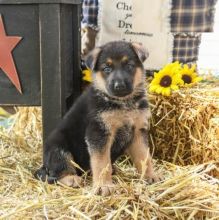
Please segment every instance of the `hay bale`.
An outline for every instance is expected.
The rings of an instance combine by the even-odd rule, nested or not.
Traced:
[[[10,120],[12,123],[8,129],[4,129],[3,127],[0,127],[0,145],[3,149],[0,158],[7,158],[10,154],[10,159],[14,160],[19,152],[23,150],[28,153],[32,155],[32,159],[36,162],[37,161],[42,160],[42,120],[41,107],[18,107],[15,114],[10,117]],[[11,149],[14,153],[15,148],[16,150],[15,154],[11,153]],[[13,146],[14,150],[10,147]]]
[[[192,88],[182,89],[174,93],[169,97],[167,97],[149,94],[149,99],[151,104],[152,116],[150,132],[150,140],[155,156],[160,159],[169,161],[175,164],[183,165],[194,164],[200,164],[212,161],[217,161],[219,157],[219,139],[217,134],[218,130],[218,121],[217,117],[219,116],[219,95],[218,97],[219,88],[214,88],[207,86],[202,86],[202,88]]]
[[[14,122],[10,129],[8,131],[10,134],[10,136],[16,144],[25,146],[27,145],[31,148],[36,148],[36,145],[42,146],[42,112],[41,107],[18,107],[17,109],[17,113],[10,118],[15,121]]]
[[[0,146],[0,150],[2,153],[0,160],[0,219],[88,219],[164,219],[219,219],[219,195],[218,180],[208,175],[208,172],[216,168],[214,164],[182,167],[166,162],[160,162],[155,165],[157,172],[162,173],[164,177],[164,181],[153,185],[149,185],[144,180],[140,180],[138,175],[126,157],[116,163],[117,172],[113,179],[117,186],[116,193],[108,197],[97,196],[93,194],[91,184],[91,178],[84,174],[85,183],[85,187],[75,189],[59,185],[50,185],[41,182],[34,179],[32,173],[41,163],[40,159],[41,155],[41,146],[36,144],[35,149],[30,149],[32,145],[31,141],[27,142],[27,146],[21,146],[14,142],[8,137],[1,141]],[[33,143],[37,140],[32,139]]]

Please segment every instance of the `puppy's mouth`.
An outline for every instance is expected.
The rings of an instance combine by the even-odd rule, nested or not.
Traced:
[[[108,95],[113,97],[124,98],[127,96],[131,95],[133,91],[134,90],[130,87],[116,88],[114,87],[116,86],[109,86],[107,89]]]
[[[128,91],[122,90],[120,91],[108,91],[108,93],[110,96],[117,97],[121,97],[119,98],[124,97],[125,97],[131,94],[132,92],[133,91]]]

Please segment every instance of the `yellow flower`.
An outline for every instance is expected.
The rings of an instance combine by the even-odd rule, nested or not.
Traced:
[[[1,107],[0,108],[0,118],[1,116],[4,117],[9,117],[11,115]]]
[[[197,65],[193,64],[190,69],[189,66],[186,64],[185,63],[179,72],[180,75],[182,80],[183,80],[183,84],[181,85],[189,86],[202,80],[202,77],[199,77],[196,71],[196,66]]]
[[[176,62],[168,64],[166,66],[157,73],[154,74],[154,78],[150,84],[149,86],[149,90],[150,92],[154,92],[158,94],[161,94],[165,96],[169,96],[170,95],[172,90],[177,90],[179,89],[178,85],[182,83],[182,81],[178,72],[180,68],[180,66],[179,62]]]
[[[180,70],[181,68],[181,63],[180,65],[179,61],[174,61],[176,62],[166,64],[163,68],[164,69],[165,69],[169,70],[173,72],[174,71]]]
[[[86,81],[91,82],[92,80],[92,71],[88,69],[82,71],[83,75],[83,80]]]

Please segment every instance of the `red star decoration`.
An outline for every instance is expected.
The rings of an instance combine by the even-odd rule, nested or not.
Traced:
[[[12,54],[13,49],[15,48],[17,44],[21,41],[22,37],[14,36],[7,36],[5,30],[2,17],[0,14],[0,69],[4,70],[3,71],[8,77],[20,93],[22,93],[20,82],[18,76],[14,62]]]

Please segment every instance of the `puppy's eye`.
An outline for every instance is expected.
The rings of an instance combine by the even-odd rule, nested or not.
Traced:
[[[108,73],[112,72],[112,68],[107,66],[108,67],[104,67],[103,70],[104,73]]]

